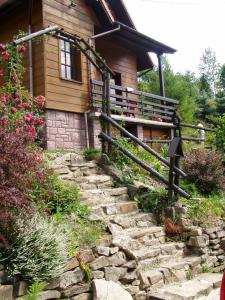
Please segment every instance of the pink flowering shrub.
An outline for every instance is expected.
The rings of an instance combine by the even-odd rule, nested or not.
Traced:
[[[3,83],[0,88],[0,247],[10,247],[10,233],[15,232],[16,219],[30,215],[33,210],[33,204],[29,195],[37,182],[40,184],[46,180],[46,172],[43,167],[42,152],[35,145],[35,141],[38,132],[44,124],[44,120],[41,116],[45,107],[45,98],[42,96],[32,98],[26,90],[22,86],[23,69],[22,64],[23,55],[27,49],[26,45],[21,45],[17,47],[12,44],[6,44],[0,43],[0,79]]]
[[[222,162],[222,155],[216,151],[204,149],[195,149],[190,152],[184,159],[184,169],[188,175],[189,182],[194,183],[199,191],[204,194],[208,194],[220,191],[225,189],[225,183],[224,168]]]

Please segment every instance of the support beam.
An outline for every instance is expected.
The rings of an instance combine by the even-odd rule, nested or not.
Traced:
[[[163,97],[165,97],[165,92],[164,77],[163,71],[162,60],[162,55],[160,54],[157,55],[158,61],[158,67],[159,73],[160,89],[160,95]]]

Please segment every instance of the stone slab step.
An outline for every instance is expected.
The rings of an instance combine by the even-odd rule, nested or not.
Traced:
[[[95,197],[91,198],[91,197],[88,199],[82,200],[82,203],[90,207],[92,206],[96,206],[108,204],[115,203],[126,202],[130,200],[128,195],[126,194],[125,196],[125,194],[120,196],[114,197],[116,196],[105,197],[101,197],[97,198]]]
[[[107,204],[103,204],[99,206],[95,206],[90,209],[91,212],[94,213],[99,213],[100,210],[104,215],[108,216],[107,215],[126,214],[132,212],[138,212],[138,206],[136,202],[132,201],[128,201],[126,202],[113,203]]]
[[[84,183],[95,184],[104,183],[110,181],[112,181],[111,177],[107,175],[92,175],[88,176],[84,176],[75,178],[75,181],[78,183]]]
[[[154,215],[150,213],[141,213],[141,212],[135,216],[129,217],[131,216],[116,216],[113,220],[113,222],[119,225],[125,229],[127,228],[136,227],[146,227],[153,226],[156,224],[156,220]]]
[[[120,187],[118,188],[94,189],[90,191],[82,191],[81,193],[82,199],[87,199],[91,197],[93,198],[93,197],[97,198],[98,197],[103,197],[118,196],[125,195],[129,192],[128,191],[127,187]]]
[[[206,274],[201,274],[190,280],[182,282],[183,283],[169,285],[162,288],[160,288],[159,292],[153,293],[149,292],[148,299],[151,300],[190,300],[201,299],[201,296],[205,296],[207,300],[208,295],[212,292],[213,288],[217,288],[220,286],[222,278],[222,274],[204,273]]]

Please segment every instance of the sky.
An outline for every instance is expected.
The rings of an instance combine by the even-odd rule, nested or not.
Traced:
[[[169,61],[174,71],[184,73],[187,69],[198,74],[198,67],[200,60],[202,54],[206,48],[211,47],[216,53],[217,61],[222,64],[225,63],[225,0],[124,0],[124,1],[137,29],[141,32],[151,37],[176,49],[177,53],[168,56]]]

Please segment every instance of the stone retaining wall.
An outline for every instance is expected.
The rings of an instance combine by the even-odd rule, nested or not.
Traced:
[[[185,242],[191,253],[201,256],[206,267],[216,272],[224,271],[225,267],[225,222],[221,219],[214,220],[211,224],[207,223],[198,222],[197,224],[189,219],[187,214],[188,208],[184,206],[178,206],[176,207],[168,208],[166,212],[168,217],[178,220],[178,223],[183,226],[184,230],[182,237],[183,241]]]

